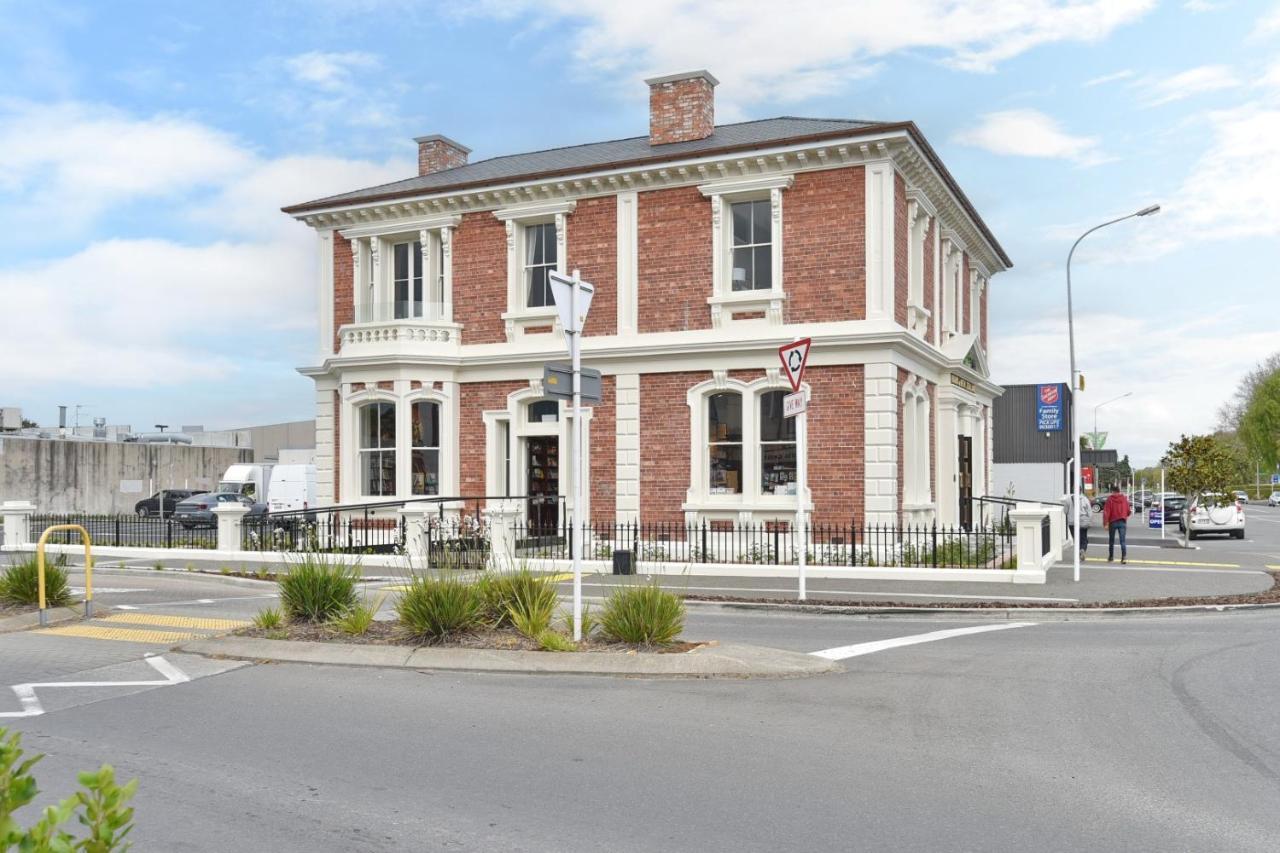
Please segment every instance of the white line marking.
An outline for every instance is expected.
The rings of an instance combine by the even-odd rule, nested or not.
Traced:
[[[131,605],[116,605],[116,609],[125,610],[138,610],[139,608],[135,606]]]
[[[810,589],[809,594],[815,595],[869,596],[944,599],[958,599],[1076,603],[1080,599],[1068,598],[987,595],[965,594],[925,593],[910,593],[891,591],[876,591],[824,590]],[[755,592],[784,593],[795,593],[795,587],[781,588],[688,586],[679,588],[686,590],[735,592],[745,595]],[[584,583],[584,587],[611,589],[614,585]],[[676,584],[670,584],[667,588],[675,588]]]
[[[16,712],[0,712],[0,718],[34,717],[45,713],[35,693],[36,688],[70,687],[75,688],[156,686],[165,686],[187,682],[191,679],[175,666],[160,656],[148,656],[144,659],[151,667],[164,676],[165,680],[131,681],[105,681],[26,683],[11,686],[24,710]]]
[[[923,634],[857,644],[823,650],[811,653],[812,655],[836,661],[899,647],[931,642],[959,636],[1031,626],[1037,623],[1010,623],[992,626],[980,626],[931,632]]]
[[[94,594],[115,594],[145,592],[150,592],[154,590],[148,588],[128,588],[106,587],[95,587]],[[71,586],[70,590],[73,594],[82,595],[86,592],[84,587]]]

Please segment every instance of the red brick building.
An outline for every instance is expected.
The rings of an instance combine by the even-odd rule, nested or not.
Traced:
[[[303,373],[316,380],[318,485],[324,502],[350,503],[427,495],[569,494],[569,409],[542,395],[542,367],[567,353],[547,286],[547,270],[579,271],[597,290],[585,330],[583,363],[604,373],[604,399],[584,415],[590,517],[599,520],[786,520],[797,508],[795,426],[780,415],[786,387],[775,350],[798,337],[811,337],[808,502],[818,522],[957,522],[968,497],[989,491],[991,401],[999,393],[986,368],[988,280],[1012,263],[914,124],[786,117],[715,126],[713,76],[696,72],[651,80],[649,135],[467,163],[468,149],[441,135],[420,137],[418,176],[285,209],[317,230],[320,248],[320,354]]]

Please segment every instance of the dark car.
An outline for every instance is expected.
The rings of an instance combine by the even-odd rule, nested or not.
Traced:
[[[1164,498],[1163,503],[1163,523],[1166,527],[1177,525],[1181,528],[1183,526],[1182,517],[1187,501],[1184,496],[1175,495]]]
[[[249,497],[238,493],[220,492],[212,493],[196,494],[178,504],[174,513],[174,519],[187,529],[198,527],[217,527],[217,518],[213,509],[222,504],[238,502],[249,509],[248,516],[258,516],[266,514],[267,506],[263,503],[256,503]]]
[[[169,490],[162,490],[136,503],[134,510],[138,516],[151,516],[160,514],[161,508],[161,501],[163,498],[163,515],[172,516],[180,502],[189,498],[198,493],[188,489],[171,489]]]

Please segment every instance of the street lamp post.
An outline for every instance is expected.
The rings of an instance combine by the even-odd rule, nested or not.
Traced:
[[[1095,437],[1098,433],[1098,410],[1103,407],[1119,400],[1132,396],[1133,392],[1131,391],[1100,404],[1099,404],[1094,407],[1094,417],[1093,421],[1094,429],[1093,433]],[[1100,448],[1092,448],[1096,450]]]
[[[1151,205],[1133,213],[1097,225],[1083,233],[1075,242],[1069,251],[1066,266],[1071,395],[1072,449],[1073,475],[1073,492],[1071,504],[1074,517],[1074,581],[1078,582],[1080,578],[1080,537],[1079,504],[1081,488],[1080,442],[1076,400],[1078,388],[1078,375],[1076,362],[1071,275],[1071,262],[1076,249],[1086,236],[1100,229],[1131,218],[1152,215],[1160,210],[1160,205]]]

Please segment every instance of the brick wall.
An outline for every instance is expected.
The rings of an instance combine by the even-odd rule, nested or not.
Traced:
[[[454,233],[452,247],[454,320],[463,325],[462,344],[475,344],[505,342],[505,326],[501,316],[507,309],[507,255],[505,225],[488,212],[464,214]]]
[[[616,377],[605,375],[602,379],[602,402],[591,407],[593,411],[590,430],[590,464],[588,474],[588,486],[591,495],[590,506],[592,522],[611,525],[615,520],[616,502]]]
[[[690,387],[711,377],[710,372],[680,372],[660,374],[643,374],[640,378],[640,510],[642,522],[683,522],[682,507],[690,484],[689,458],[690,434],[686,393]]]
[[[894,313],[895,322],[905,328],[907,324],[908,282],[908,256],[910,249],[910,236],[908,228],[908,215],[905,178],[895,170],[894,177]]]
[[[334,304],[334,353],[338,352],[340,347],[338,332],[342,325],[354,322],[354,274],[351,241],[343,236],[335,230],[333,234],[333,282]]]
[[[865,319],[865,176],[863,166],[849,168],[798,174],[792,187],[783,193],[783,220],[784,286],[788,295],[784,311],[787,323]]]
[[[582,278],[595,286],[595,292],[585,329],[587,335],[614,335],[617,329],[617,214],[618,202],[616,196],[580,200],[573,213],[567,217],[567,270],[580,269]]]
[[[497,382],[465,383],[459,385],[459,450],[460,490],[463,495],[484,495],[486,479],[486,435],[482,413],[487,410],[505,409],[508,395],[519,389],[528,387],[528,383],[520,381],[495,381]],[[524,484],[517,479],[512,484],[512,491],[523,494]]]
[[[706,299],[712,294],[711,202],[703,196],[695,186],[642,192],[638,193],[638,242],[639,256],[638,277],[640,288],[638,297],[639,329],[640,333],[710,328],[710,314]]]
[[[923,273],[924,307],[931,312],[927,327],[926,340],[933,341],[938,321],[938,312],[934,310],[934,295],[936,254],[934,244],[934,238],[937,226],[937,218],[931,218],[925,236],[925,243],[923,257]]]
[[[805,375],[812,394],[808,417],[809,443],[808,485],[815,505],[814,523],[848,524],[855,518],[860,525],[863,519],[865,455],[864,448],[864,382],[862,365],[809,367]]]

